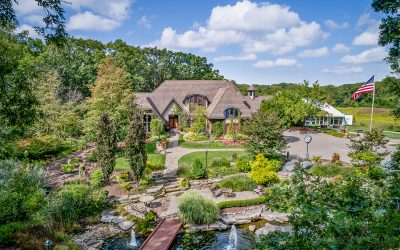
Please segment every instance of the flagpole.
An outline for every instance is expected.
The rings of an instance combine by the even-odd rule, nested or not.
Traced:
[[[370,125],[370,133],[372,130],[373,121],[374,105],[375,89],[376,81],[373,85],[374,87],[373,91],[372,104],[371,112]]]

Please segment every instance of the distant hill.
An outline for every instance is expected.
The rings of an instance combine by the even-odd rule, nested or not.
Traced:
[[[331,85],[321,86],[328,94],[330,98],[329,102],[334,106],[343,107],[350,107],[354,106],[369,107],[371,104],[372,98],[372,94],[367,94],[363,95],[356,101],[351,101],[351,96],[363,83],[355,83],[353,84],[344,84],[339,86]],[[400,84],[400,80],[393,77],[387,77],[381,81],[376,84],[375,106],[385,108],[394,108],[398,100],[398,96],[394,95],[391,90],[391,86],[395,84]],[[278,83],[280,84],[264,85],[254,85],[258,90],[257,95],[273,95],[280,91],[285,90],[296,89],[297,83]],[[247,93],[248,84],[237,84],[239,89],[243,94]]]

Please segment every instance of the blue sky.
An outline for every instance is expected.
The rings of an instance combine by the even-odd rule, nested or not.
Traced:
[[[178,0],[68,0],[71,4],[65,5],[66,13],[66,23],[68,31],[73,36],[100,40],[106,42],[121,39],[132,45],[141,46],[153,46],[192,53],[206,57],[226,78],[242,83],[269,84],[283,82],[319,81],[320,85],[359,82],[368,80],[371,75],[375,74],[377,81],[390,74],[390,68],[383,60],[387,55],[387,49],[380,47],[377,43],[379,25],[381,16],[373,12],[370,6],[371,0],[339,0],[331,1],[313,0],[239,1],[193,0],[188,1]],[[33,0],[22,0],[16,8],[20,21],[20,29],[32,30],[32,26],[40,24],[40,18],[43,13]]]

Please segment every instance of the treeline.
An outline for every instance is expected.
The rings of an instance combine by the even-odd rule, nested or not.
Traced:
[[[351,101],[351,95],[364,83],[355,83],[353,84],[345,84],[337,86],[335,85],[331,85],[319,86],[327,95],[326,101],[334,106],[345,107],[353,106],[370,107],[372,100],[372,95],[361,95],[357,101]],[[389,108],[395,108],[398,103],[398,96],[395,90],[400,84],[400,79],[393,77],[387,77],[381,81],[376,83],[376,88],[375,103],[376,107]],[[299,83],[278,83],[280,84],[264,85],[255,85],[258,90],[258,95],[273,95],[283,90],[296,91],[298,88]],[[243,94],[247,94],[247,89],[249,85],[245,84],[238,84],[239,89]]]
[[[104,62],[106,58],[112,58],[116,65],[112,64],[112,70],[122,69],[121,82],[127,82],[130,92],[151,92],[165,80],[174,79],[184,80],[193,79],[224,79],[205,57],[201,57],[191,54],[154,48],[142,48],[129,45],[122,40],[118,40],[105,44],[99,41],[87,39],[65,38],[64,44],[46,43],[39,39],[32,39],[25,33],[16,34],[12,28],[0,28],[0,121],[0,143],[24,136],[33,136],[39,134],[56,134],[64,137],[81,135],[82,129],[79,124],[81,120],[86,120],[87,115],[92,109],[90,98],[94,90],[94,84],[98,76],[98,69]],[[110,77],[104,76],[106,81],[116,81]]]

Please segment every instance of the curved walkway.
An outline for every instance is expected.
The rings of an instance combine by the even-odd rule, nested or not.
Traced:
[[[166,151],[166,158],[164,174],[165,177],[173,177],[177,175],[178,164],[178,160],[183,156],[190,153],[194,152],[205,151],[205,149],[197,149],[183,148],[179,146],[179,134],[174,131],[171,131],[170,134],[171,135],[168,147]],[[206,149],[209,151],[242,151],[245,149],[241,148],[223,148],[219,149]]]

